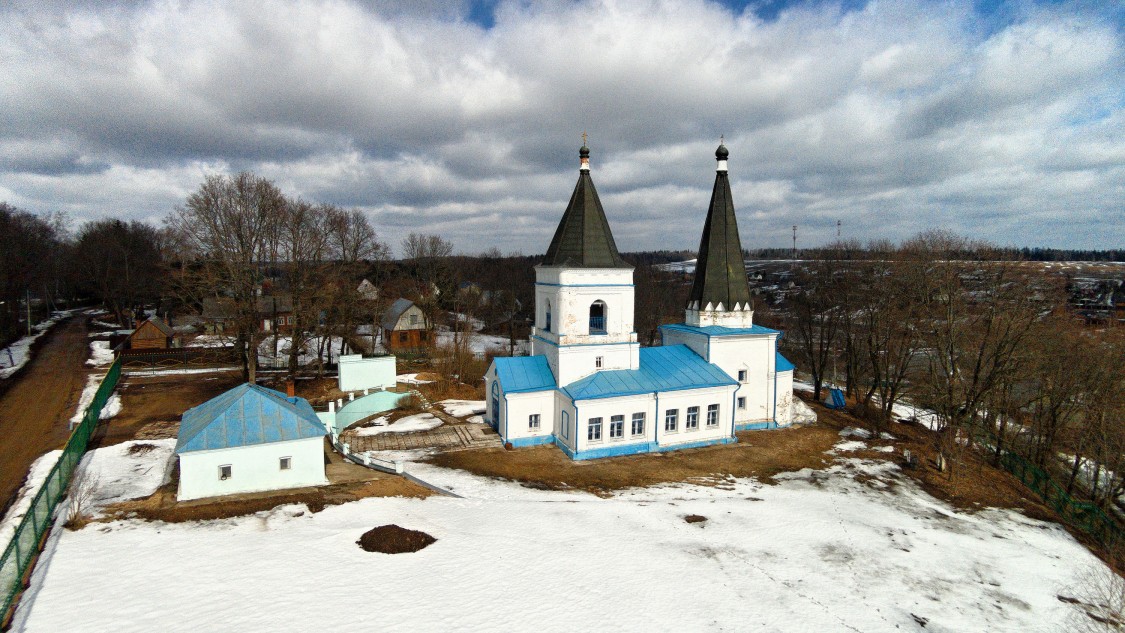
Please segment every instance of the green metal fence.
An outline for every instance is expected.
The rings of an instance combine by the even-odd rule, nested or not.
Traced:
[[[1010,451],[1004,451],[1000,461],[1001,465],[1023,482],[1069,523],[1088,533],[1105,547],[1112,547],[1124,543],[1125,532],[1116,521],[1095,504],[1075,499],[1053,480],[1046,472],[1020,456]]]
[[[3,597],[0,619],[6,618],[15,599],[23,589],[25,577],[31,564],[39,552],[57,506],[65,495],[74,471],[85,452],[90,438],[98,422],[102,409],[116,386],[121,372],[120,359],[111,366],[79,424],[74,428],[59,458],[29,507],[0,558],[0,591]]]

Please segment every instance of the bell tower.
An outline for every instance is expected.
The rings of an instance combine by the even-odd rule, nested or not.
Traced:
[[[563,386],[599,371],[613,369],[637,369],[639,365],[639,346],[634,328],[634,301],[633,268],[624,261],[618,252],[606,217],[590,175],[589,148],[583,145],[580,150],[580,166],[579,177],[570,200],[542,263],[536,266],[536,303],[535,322],[532,332],[532,354],[546,357],[559,385]]]

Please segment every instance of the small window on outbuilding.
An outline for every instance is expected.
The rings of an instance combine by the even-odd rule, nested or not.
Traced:
[[[281,457],[279,461],[279,470],[291,470],[291,457]]]
[[[219,480],[225,480],[232,478],[232,465],[219,465]]]

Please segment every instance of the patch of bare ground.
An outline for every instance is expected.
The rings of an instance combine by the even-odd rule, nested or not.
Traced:
[[[148,376],[124,375],[116,388],[122,402],[122,410],[118,415],[98,425],[91,440],[90,449],[117,444],[134,439],[159,439],[176,437],[180,420],[184,412],[242,383],[241,372],[236,371],[186,375],[174,374]]]
[[[847,411],[831,410],[810,399],[810,393],[798,395],[817,411],[818,420],[815,424],[776,430],[740,432],[738,443],[694,449],[575,462],[554,447],[545,446],[514,450],[492,449],[438,454],[428,459],[434,465],[464,470],[481,475],[511,480],[536,489],[578,489],[604,496],[621,489],[675,482],[720,485],[729,477],[753,477],[765,483],[773,483],[773,475],[808,468],[819,471],[841,456],[893,462],[903,467],[903,476],[911,478],[932,495],[960,509],[972,511],[989,507],[1018,509],[1031,518],[1058,521],[1059,517],[1011,474],[990,464],[987,457],[967,452],[950,473],[937,470],[934,432],[916,424],[896,423],[888,428],[895,440],[870,440],[871,449],[851,452],[840,456],[826,454],[841,438],[838,432],[846,427],[868,428],[864,422]],[[920,459],[916,468],[906,468],[902,450],[908,449]],[[893,489],[894,481],[868,482],[875,486]],[[893,445],[893,453],[874,450],[876,445]],[[862,483],[875,478],[859,472],[853,476]]]
[[[621,489],[676,482],[685,482],[714,485],[723,483],[727,477],[754,477],[769,483],[773,475],[807,468],[820,469],[830,463],[831,457],[825,454],[839,439],[837,430],[828,424],[819,423],[808,427],[738,433],[738,443],[662,453],[645,454],[576,462],[567,457],[557,447],[545,446],[511,450],[489,449],[438,454],[428,460],[435,465],[464,470],[481,475],[517,481],[525,486],[542,489],[578,489],[604,496]]]
[[[409,553],[416,552],[434,543],[437,539],[426,533],[419,531],[403,528],[397,525],[390,524],[374,528],[364,533],[356,542],[364,551],[390,554]]]
[[[250,493],[184,502],[176,502],[176,482],[168,483],[148,498],[122,502],[108,507],[100,521],[130,518],[174,523],[232,518],[270,510],[280,505],[305,504],[311,512],[318,512],[327,507],[373,497],[407,497],[422,498],[432,495],[432,491],[396,476],[389,476],[380,479],[264,493]]]

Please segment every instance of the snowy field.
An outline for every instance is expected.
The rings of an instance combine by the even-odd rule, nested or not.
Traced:
[[[315,515],[299,504],[236,519],[178,524],[125,521],[55,531],[15,619],[13,631],[304,631],[308,630],[483,631],[627,630],[632,631],[1058,631],[1074,609],[1058,599],[1097,560],[1060,527],[1001,509],[961,514],[900,477],[895,465],[851,459],[846,453],[865,444],[862,432],[842,435],[832,468],[784,474],[776,486],[735,479],[718,480],[718,486],[678,485],[625,491],[605,500],[585,493],[536,490],[424,464],[409,464],[408,471],[467,498],[374,498],[327,508]],[[99,501],[142,494],[162,481],[155,466],[167,462],[169,446],[138,456],[118,446],[98,450],[90,460],[101,474]],[[432,534],[438,542],[414,554],[388,555],[361,551],[355,542],[368,528],[391,523]],[[708,520],[690,525],[683,518],[694,513]],[[856,473],[875,478],[864,483],[854,480]]]

